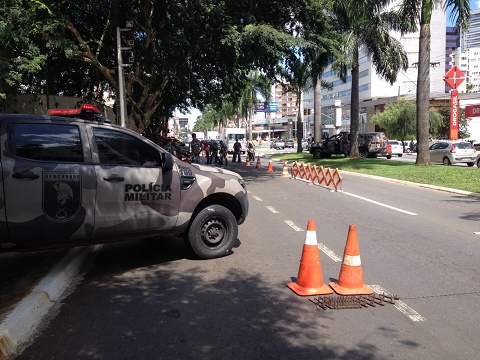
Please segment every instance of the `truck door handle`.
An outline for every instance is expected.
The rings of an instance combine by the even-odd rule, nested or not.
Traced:
[[[124,177],[122,177],[116,174],[112,174],[112,175],[108,177],[104,177],[102,178],[106,181],[113,182],[119,182],[124,181]]]
[[[30,171],[25,171],[27,172],[18,173],[14,173],[12,176],[13,178],[18,179],[26,178],[27,179],[38,179],[39,177],[39,175],[35,174]]]

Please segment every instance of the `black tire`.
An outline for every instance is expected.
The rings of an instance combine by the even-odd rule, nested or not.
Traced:
[[[391,153],[390,155],[389,153],[386,157],[387,159],[391,159],[392,157]]]
[[[475,163],[473,162],[468,162],[467,165],[469,167],[473,167]]]
[[[480,168],[480,156],[477,161],[477,167]]]
[[[398,157],[402,157],[404,155],[402,154],[398,154]]]
[[[221,257],[227,255],[235,244],[237,240],[238,232],[238,225],[235,217],[230,210],[220,205],[210,205],[199,212],[196,216],[191,225],[187,235],[188,242],[196,254],[203,259],[211,259]]]
[[[322,154],[323,154],[322,150],[318,148],[319,149],[314,149],[313,152],[313,157],[314,159],[318,159],[322,158]]]
[[[451,164],[450,160],[446,157],[444,157],[443,160],[443,165],[447,165],[447,166],[451,165]]]
[[[360,158],[364,158],[368,157],[369,153],[367,149],[363,147],[360,147],[359,150],[359,156]]]

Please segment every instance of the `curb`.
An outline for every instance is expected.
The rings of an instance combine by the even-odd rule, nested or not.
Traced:
[[[379,180],[394,182],[404,184],[415,185],[415,186],[427,188],[446,192],[464,195],[467,196],[476,197],[480,198],[480,193],[471,192],[462,190],[443,187],[434,185],[418,183],[413,182],[409,181],[395,179],[384,177],[372,175],[353,172],[341,170],[339,170],[340,173],[344,173],[352,175],[367,177]]]
[[[0,324],[0,360],[5,358],[9,355],[14,354],[19,345],[27,341],[34,333],[37,328],[40,324],[42,319],[48,312],[52,306],[56,304],[70,284],[72,280],[78,273],[90,253],[98,251],[101,247],[101,245],[72,248],[64,258],[34,287],[30,294],[19,303],[7,316],[2,324]]]

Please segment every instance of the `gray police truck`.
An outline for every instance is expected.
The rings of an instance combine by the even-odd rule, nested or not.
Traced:
[[[85,104],[79,109],[52,109],[45,115],[0,114],[1,159],[0,196],[0,251],[25,251],[57,247],[83,245],[166,235],[179,235],[184,237],[197,255],[204,259],[216,258],[228,254],[237,241],[238,226],[244,222],[248,213],[248,201],[245,183],[241,176],[229,170],[183,162],[143,136],[126,128],[112,125],[95,106]]]

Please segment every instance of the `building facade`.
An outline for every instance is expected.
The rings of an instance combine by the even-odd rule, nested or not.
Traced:
[[[409,68],[405,71],[400,71],[395,82],[391,84],[378,76],[371,60],[364,48],[360,49],[359,65],[360,132],[374,131],[376,127],[368,121],[375,113],[375,106],[371,105],[376,99],[400,96],[410,97],[416,93],[419,38],[419,31],[401,37],[399,33],[392,34],[401,42],[408,56]],[[323,90],[322,103],[322,127],[330,133],[341,130],[348,130],[350,121],[351,81],[351,77],[349,73],[345,84],[332,69],[327,69],[322,76],[323,80],[332,84],[332,90]],[[445,84],[443,79],[446,67],[446,16],[442,8],[435,8],[432,15],[431,28],[431,34],[443,34],[443,36],[431,36],[431,49],[430,90],[433,97],[445,93]],[[303,108],[313,109],[313,90],[304,94]],[[341,128],[334,126],[337,110],[339,102],[341,107]],[[313,129],[313,114],[306,119],[309,129]]]

